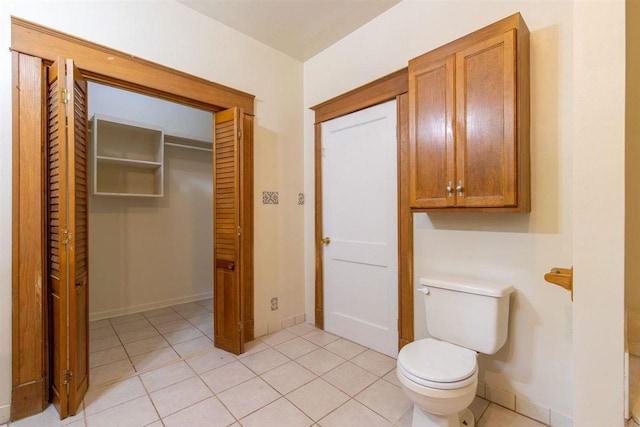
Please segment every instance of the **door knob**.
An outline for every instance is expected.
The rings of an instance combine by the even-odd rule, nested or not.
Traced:
[[[326,238],[322,238],[321,241],[322,244],[326,245],[330,244],[331,240],[329,237],[324,237]]]

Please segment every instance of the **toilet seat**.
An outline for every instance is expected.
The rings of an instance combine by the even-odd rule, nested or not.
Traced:
[[[456,345],[430,338],[426,338],[409,344],[402,348],[397,360],[398,370],[407,378],[416,383],[427,387],[439,389],[453,389],[465,387],[476,380],[477,367],[476,352]]]

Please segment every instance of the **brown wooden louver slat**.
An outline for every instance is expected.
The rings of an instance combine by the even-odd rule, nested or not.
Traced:
[[[226,224],[228,228],[216,227],[215,232],[216,245],[217,249],[216,259],[235,261],[237,257],[238,243],[236,225],[238,221],[238,195],[236,191],[224,191],[228,189],[233,189],[237,187],[236,180],[238,163],[235,147],[234,122],[231,121],[216,125],[216,161],[215,165],[216,185],[214,190],[215,198],[215,212],[216,218],[221,224]]]
[[[87,85],[72,61],[60,59],[48,68],[47,107],[47,239],[50,313],[51,317],[51,343],[52,363],[50,379],[52,399],[62,418],[76,413],[88,387],[88,203],[87,180]]]
[[[240,258],[241,211],[240,200],[240,154],[241,112],[235,108],[216,113],[214,120],[213,179],[214,183],[214,315],[214,342],[216,346],[237,354],[242,352],[244,343],[242,331],[243,317],[242,271],[243,267]]]

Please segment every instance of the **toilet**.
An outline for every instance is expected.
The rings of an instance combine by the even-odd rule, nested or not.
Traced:
[[[419,291],[424,299],[427,329],[431,337],[415,341],[404,346],[398,355],[396,372],[404,392],[414,404],[412,427],[475,427],[475,421],[468,407],[476,395],[478,379],[477,353],[494,354],[505,344],[508,333],[509,303],[513,287],[484,281],[441,276],[421,277]]]

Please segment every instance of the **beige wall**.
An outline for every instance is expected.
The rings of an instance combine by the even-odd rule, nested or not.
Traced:
[[[577,99],[588,109],[600,109],[604,98],[587,99],[592,85],[619,95],[620,59],[615,48],[602,58],[589,48],[590,57],[575,55],[576,46],[594,42],[592,33],[619,44],[619,29],[624,26],[617,5],[612,13],[600,14],[597,27],[591,13],[577,33],[574,27],[575,3],[567,1],[458,1],[434,2],[406,0],[305,63],[305,108],[312,106],[405,66],[409,59],[513,13],[521,12],[531,31],[531,98],[532,212],[528,214],[414,214],[415,278],[432,273],[447,273],[495,280],[516,286],[507,345],[494,356],[480,355],[480,381],[515,395],[519,401],[550,409],[552,425],[571,425],[571,417],[581,426],[618,425],[622,380],[619,363],[623,360],[618,340],[623,330],[618,328],[622,266],[614,260],[624,258],[621,249],[623,219],[609,207],[623,204],[621,151],[619,106],[606,99],[613,108],[600,120],[575,107]],[[581,269],[593,269],[599,283],[581,273],[576,284],[589,290],[577,295],[575,305],[567,292],[542,280],[549,268],[574,265]],[[308,206],[305,212],[306,271],[306,312],[313,315],[313,206]],[[313,112],[305,112],[305,188],[309,194],[313,188]],[[596,368],[598,359],[610,362],[614,373],[601,388],[582,368],[580,382],[583,392],[578,394],[574,364]],[[598,178],[614,188],[606,197],[609,202],[603,206],[582,184],[597,179],[587,174],[593,162],[601,162]],[[426,337],[424,309],[418,297],[415,306],[416,338]],[[611,294],[602,300],[597,320],[586,317],[604,283]],[[601,126],[612,133],[598,142],[592,137],[603,132],[599,129],[589,135],[575,130],[587,120],[592,128]],[[601,67],[613,76],[596,78],[585,67]],[[609,8],[609,2],[592,2],[594,15]],[[613,282],[601,277],[611,264]],[[577,330],[585,334],[577,347],[573,334]],[[582,301],[584,315],[576,316],[577,302]],[[609,239],[593,231],[594,227],[610,233]],[[596,329],[595,339],[588,339],[589,327]],[[610,330],[612,340],[606,340],[601,331]],[[580,238],[575,238],[576,222],[580,222]],[[599,213],[582,217],[582,209]],[[580,157],[574,155],[576,144],[581,146]],[[595,260],[596,254],[606,260],[605,265]],[[573,259],[578,252],[581,257],[580,264]],[[581,210],[574,207],[579,197]],[[606,364],[602,374],[611,372]],[[576,183],[582,191],[575,193]],[[575,82],[578,73],[581,84]]]
[[[573,91],[574,164],[573,215],[574,232],[573,247],[575,272],[574,281],[574,367],[575,383],[573,392],[575,426],[623,426],[624,285],[625,145],[625,12],[623,0],[601,1],[574,1],[574,68]]]
[[[94,320],[212,297],[212,160],[211,153],[167,146],[164,155],[165,172],[164,185],[164,198],[141,198],[92,196],[90,200],[90,319]]]
[[[255,176],[255,295],[256,336],[265,334],[270,324],[273,330],[281,325],[281,320],[304,314],[303,259],[303,206],[297,206],[297,192],[303,191],[302,102],[302,63],[172,1],[73,2],[51,1],[16,1],[0,1],[0,122],[0,229],[6,237],[11,235],[11,97],[10,15],[14,15],[213,81],[256,95],[255,146],[256,155]],[[0,423],[10,404],[11,372],[11,239],[4,239],[0,245]],[[280,205],[261,205],[261,195],[264,190],[280,192]],[[270,297],[280,297],[279,311],[270,311]]]
[[[633,0],[626,0],[626,7],[626,147],[626,242],[625,270],[626,292],[626,305],[628,309],[640,310],[640,250],[640,24],[640,2]]]

